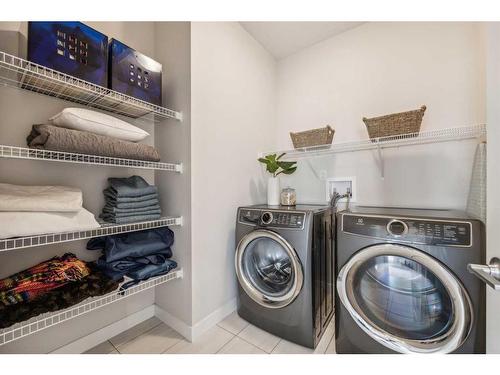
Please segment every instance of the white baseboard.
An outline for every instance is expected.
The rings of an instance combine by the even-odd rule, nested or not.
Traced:
[[[82,353],[109,339],[130,328],[154,316],[155,316],[155,305],[151,305],[146,308],[128,316],[120,320],[98,330],[90,334],[72,342],[51,352],[55,354],[69,354]]]
[[[155,315],[166,324],[175,330],[189,341],[192,342],[194,341],[205,332],[214,326],[234,311],[236,310],[237,304],[236,298],[233,298],[227,303],[197,323],[193,326],[190,326],[176,317],[172,315],[160,307],[155,304]]]
[[[192,328],[192,341],[194,341],[205,332],[214,326],[225,318],[234,311],[236,310],[237,306],[237,301],[236,297],[235,297],[219,308],[195,324]]]
[[[155,316],[157,317],[180,334],[189,341],[192,341],[192,327],[186,323],[174,316],[169,313],[157,305],[154,305],[155,309]]]

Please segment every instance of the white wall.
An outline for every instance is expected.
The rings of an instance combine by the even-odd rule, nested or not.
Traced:
[[[370,117],[418,108],[424,103],[427,107],[421,130],[473,125],[485,122],[484,50],[479,25],[474,23],[368,23],[322,42],[278,62],[277,73],[277,137],[279,148],[292,148],[288,132],[330,125],[336,129],[334,142],[368,139],[362,116]],[[312,160],[312,165],[318,171],[324,170],[329,177],[356,176],[358,184],[358,204],[464,208],[469,186],[475,141],[467,141],[396,149],[386,151],[386,177],[381,179],[374,157],[376,153],[369,151],[345,154]],[[318,180],[305,163],[300,162],[298,172],[289,178],[284,178],[284,185],[288,184],[297,188],[299,202],[325,202],[325,186],[323,181]]]
[[[183,174],[166,173],[159,171],[155,173],[155,182],[159,188],[162,210],[169,215],[182,216],[185,224],[181,227],[171,227],[175,234],[175,242],[173,248],[174,258],[182,268],[184,275],[183,279],[156,288],[155,295],[155,303],[164,310],[188,327],[192,325],[192,307],[191,292],[192,288],[191,217],[191,144],[190,129],[191,99],[190,95],[191,87],[190,80],[191,72],[190,63],[191,49],[190,31],[191,27],[189,22],[157,22],[155,26],[156,43],[155,45],[156,57],[163,67],[163,98],[170,108],[174,108],[183,113],[183,123],[171,120],[158,125],[155,130],[155,146],[162,151],[162,156],[167,160],[183,163],[184,170]]]
[[[487,179],[487,195],[488,199],[487,212],[487,262],[493,257],[500,257],[500,233],[498,229],[500,225],[500,197],[498,193],[500,190],[500,175],[498,172],[498,161],[500,158],[500,106],[498,100],[500,96],[500,23],[488,23],[486,30],[487,46],[487,118],[488,124]],[[487,353],[500,353],[500,321],[499,317],[500,305],[500,293],[487,286]]]
[[[234,233],[237,206],[260,203],[265,200],[264,188],[257,159],[257,151],[274,147],[275,123],[275,61],[267,51],[259,44],[237,23],[202,23],[194,22],[191,31],[191,75],[192,115],[191,129],[192,197],[193,302],[193,323],[195,324],[236,297],[236,281],[234,273]]]
[[[104,205],[102,190],[107,186],[107,177],[126,177],[137,173],[147,179],[150,183],[154,183],[154,173],[150,171],[135,170],[126,168],[116,168],[38,161],[0,159],[0,182],[19,184],[53,184],[74,186],[82,189],[84,198],[84,206],[97,216]],[[28,337],[0,347],[0,353],[43,353],[48,352],[123,318],[154,303],[154,291],[150,290],[111,305]],[[26,147],[26,138],[33,123],[42,123],[65,107],[78,105],[46,96],[6,87],[0,87],[0,111],[2,118],[0,125],[0,138],[2,144]],[[4,277],[36,264],[53,256],[69,251],[73,252],[84,260],[94,260],[99,256],[98,252],[85,251],[86,240],[12,251],[0,253],[0,278]],[[97,23],[89,22],[88,24],[110,37],[114,37],[139,50],[154,57],[154,24],[146,22],[101,22]],[[135,121],[136,124],[152,134],[147,143],[154,143],[154,126]],[[26,23],[21,23],[19,28],[26,31]],[[13,29],[12,25],[6,24],[5,29]],[[0,24],[0,30],[4,29],[4,24]],[[134,123],[133,119],[124,120]]]

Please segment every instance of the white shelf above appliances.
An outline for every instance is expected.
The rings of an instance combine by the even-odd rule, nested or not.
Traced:
[[[150,229],[167,226],[182,225],[182,217],[166,217],[155,220],[120,225],[114,224],[103,224],[101,228],[85,231],[80,231],[59,233],[55,233],[24,237],[11,238],[7,239],[0,239],[0,253],[6,251],[38,246],[88,239],[96,237],[111,235]]]
[[[54,312],[42,314],[38,316],[21,323],[17,323],[10,327],[0,330],[0,346],[44,330],[55,325],[62,323],[110,304],[124,299],[136,294],[173,280],[178,279],[183,277],[183,269],[176,269],[165,275],[153,278],[142,282],[123,291],[117,290],[102,296],[89,298],[80,303],[65,309]]]
[[[478,125],[423,131],[419,133],[411,133],[394,136],[376,138],[358,141],[334,143],[330,145],[323,145],[306,148],[265,152],[258,154],[261,156],[271,154],[278,154],[287,153],[282,159],[305,159],[307,163],[312,169],[316,176],[319,176],[312,166],[309,160],[310,158],[331,156],[340,153],[373,150],[378,151],[378,158],[377,163],[380,170],[381,177],[384,178],[384,157],[382,151],[384,149],[444,142],[459,141],[485,137],[487,132],[485,123]]]
[[[306,148],[266,152],[261,155],[286,153],[285,158],[300,158],[316,156],[324,156],[339,153],[381,149],[442,142],[455,141],[476,138],[486,135],[486,125],[482,124],[478,125],[425,131],[418,133],[411,133],[394,136],[376,138],[357,141],[336,143]]]
[[[116,114],[134,118],[139,118],[149,121],[158,122],[168,119],[182,120],[182,113],[137,99],[98,85],[88,82],[9,54],[0,51],[0,82],[8,86],[30,91],[58,98]]]

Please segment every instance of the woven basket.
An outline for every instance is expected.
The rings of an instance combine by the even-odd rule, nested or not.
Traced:
[[[404,134],[415,133],[415,137],[419,133],[423,116],[426,109],[424,104],[420,109],[371,118],[363,118],[363,122],[365,123],[370,139],[385,137],[395,136]]]
[[[325,128],[321,128],[313,129],[306,131],[296,133],[290,132],[290,136],[292,140],[295,149],[305,148],[309,147],[325,145],[331,145],[335,131],[328,124]]]

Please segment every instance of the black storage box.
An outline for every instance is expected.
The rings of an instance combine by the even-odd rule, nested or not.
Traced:
[[[109,88],[119,92],[156,105],[162,106],[162,80],[162,65],[149,57],[129,47],[117,40],[112,39],[109,46]]]
[[[106,87],[108,79],[108,37],[101,33],[80,22],[28,22],[28,60],[47,67],[93,83],[102,86]]]

